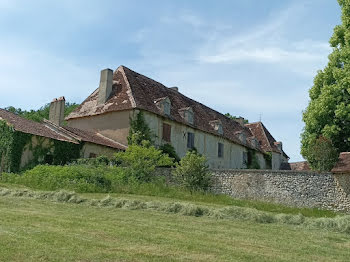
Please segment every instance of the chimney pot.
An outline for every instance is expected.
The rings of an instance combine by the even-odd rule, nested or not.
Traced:
[[[245,119],[243,117],[239,117],[236,119],[236,123],[237,122],[242,126],[244,126]]]
[[[98,104],[100,105],[105,103],[108,99],[112,91],[113,81],[113,72],[112,70],[107,68],[107,69],[102,70],[101,72],[98,97]]]

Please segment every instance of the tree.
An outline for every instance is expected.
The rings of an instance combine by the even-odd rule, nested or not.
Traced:
[[[322,136],[330,140],[338,153],[350,150],[350,0],[338,0],[342,11],[342,24],[335,27],[333,35],[330,40],[330,44],[334,51],[329,56],[329,60],[328,64],[324,69],[319,71],[314,79],[314,86],[309,90],[310,102],[303,114],[303,119],[305,126],[301,136],[302,142],[301,154],[309,161],[313,161],[314,153],[311,149],[315,144],[318,138]]]
[[[339,155],[337,151],[334,147],[331,141],[325,137],[321,136],[309,147],[308,157],[308,161],[310,165],[313,170],[324,171],[329,171],[333,168],[337,161]]]
[[[205,157],[193,151],[188,151],[186,155],[182,158],[180,162],[176,164],[176,168],[173,173],[178,182],[184,187],[192,191],[195,190],[208,190],[211,184],[211,175],[208,168],[207,162]]]
[[[129,146],[130,145],[142,145],[143,141],[149,141],[153,144],[154,136],[154,135],[145,120],[144,115],[142,111],[139,111],[135,118],[130,118],[130,125],[129,134],[127,138]]]
[[[151,181],[156,167],[173,166],[175,161],[167,155],[162,153],[162,151],[157,149],[151,145],[149,141],[144,140],[140,145],[129,145],[125,152],[120,152],[116,153],[116,161],[122,164],[122,166],[127,167],[126,171],[129,176],[135,178],[140,182],[149,182]]]
[[[20,108],[16,108],[12,106],[6,108],[6,110],[21,116],[24,118],[34,121],[38,122],[42,122],[44,118],[45,119],[49,119],[50,104],[46,104],[37,110],[33,110],[27,111]],[[75,103],[66,102],[65,107],[65,116],[67,116],[80,105]]]

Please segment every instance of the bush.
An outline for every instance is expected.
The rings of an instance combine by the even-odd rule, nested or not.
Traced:
[[[180,157],[177,154],[174,147],[170,144],[165,144],[159,147],[159,149],[164,153],[162,154],[166,154],[171,158],[173,158],[175,162],[179,162],[180,161]]]
[[[124,171],[122,168],[114,167],[104,167],[80,166],[76,165],[70,166],[57,166],[39,165],[31,170],[25,171],[22,175],[12,174],[2,174],[0,181],[9,183],[20,184],[33,188],[43,190],[57,190],[62,189],[73,190],[77,192],[110,192],[115,185],[123,183],[125,180],[124,175]]]
[[[321,136],[310,146],[309,147],[309,151],[307,155],[307,159],[310,164],[310,165],[313,170],[322,171],[330,171],[334,166],[338,160],[339,155],[336,149],[333,145],[331,140],[325,137]]]
[[[211,177],[205,157],[193,151],[189,151],[184,158],[182,158],[179,164],[176,164],[176,168],[173,173],[177,181],[184,187],[192,191],[195,190],[202,190],[206,191],[210,187],[211,181]]]
[[[120,162],[123,167],[128,167],[124,170],[126,170],[127,175],[136,179],[141,182],[149,182],[152,180],[154,172],[156,167],[172,166],[174,163],[173,159],[168,156],[164,154],[153,146],[151,146],[149,141],[143,141],[142,146],[136,145],[130,145],[125,152],[120,152],[116,154],[116,161]]]
[[[72,163],[70,164],[73,165],[88,165],[97,167],[100,166],[106,166],[111,164],[115,164],[115,162],[114,160],[102,155],[103,156],[99,156],[96,158],[84,158],[78,159]]]

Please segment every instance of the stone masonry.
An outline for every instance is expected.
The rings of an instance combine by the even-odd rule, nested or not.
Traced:
[[[291,206],[326,209],[335,211],[350,212],[350,174],[343,174],[321,173],[309,171],[292,171],[270,170],[212,170],[213,182],[212,191],[217,194],[225,194],[235,198],[273,202]],[[171,169],[158,169],[156,173],[159,176],[163,176],[168,183],[174,183],[171,173]]]

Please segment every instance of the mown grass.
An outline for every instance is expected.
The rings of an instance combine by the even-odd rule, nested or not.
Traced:
[[[95,206],[79,201],[78,196],[69,193],[39,192],[26,191],[22,189],[16,191],[12,188],[8,195],[0,197],[0,261],[188,261],[348,261],[350,242],[350,234],[337,233],[327,230],[319,230],[288,224],[281,224],[250,220],[218,218],[203,215],[199,217],[195,215],[171,212],[142,207],[142,201],[138,202],[139,208],[114,207],[111,203],[115,200],[106,197]],[[45,200],[32,198],[37,194],[46,196]],[[29,192],[33,197],[23,196],[24,192]],[[325,220],[322,218],[312,218],[312,220]],[[49,199],[63,202],[53,202]],[[164,201],[159,205],[165,205]],[[192,202],[188,205],[196,205]]]

